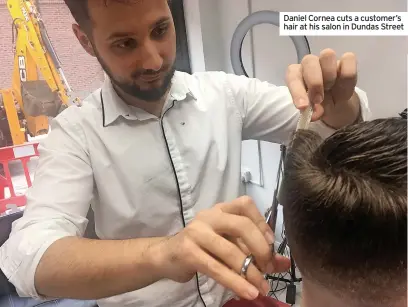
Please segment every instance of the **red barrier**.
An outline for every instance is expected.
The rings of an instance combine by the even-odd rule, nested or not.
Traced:
[[[28,163],[32,157],[35,157],[39,155],[38,150],[38,143],[28,143],[22,145],[7,147],[0,148],[0,164],[2,165],[4,172],[4,176],[0,174],[0,214],[1,214],[8,210],[7,205],[14,205],[20,207],[25,206],[26,202],[26,195],[16,195],[15,192],[12,181],[12,178],[9,167],[9,163],[13,161],[20,161],[23,167],[24,172],[26,181],[29,188],[32,184],[28,168]],[[10,197],[5,199],[5,188],[8,188],[10,192]]]

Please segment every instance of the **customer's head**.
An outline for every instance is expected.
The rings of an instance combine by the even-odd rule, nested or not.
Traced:
[[[292,253],[304,280],[303,291],[305,306],[343,306],[347,307],[362,306],[406,306],[407,262],[407,120],[399,118],[391,118],[365,122],[342,129],[324,141],[311,131],[299,131],[288,150],[280,200],[283,206],[286,233]]]

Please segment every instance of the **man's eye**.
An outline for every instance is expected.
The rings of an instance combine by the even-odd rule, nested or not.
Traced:
[[[124,49],[132,49],[136,48],[136,41],[133,39],[126,39],[128,40],[123,40],[114,44],[117,48]]]
[[[166,34],[168,29],[168,25],[163,25],[161,26],[160,26],[154,29],[152,33],[155,38],[160,38]]]

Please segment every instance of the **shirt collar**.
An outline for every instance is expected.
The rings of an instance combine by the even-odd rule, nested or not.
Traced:
[[[101,90],[101,101],[103,117],[103,125],[106,126],[110,125],[120,117],[122,117],[128,120],[145,120],[155,118],[155,116],[146,112],[142,109],[127,105],[117,94],[113,87],[110,79],[106,78]],[[196,100],[196,97],[190,89],[187,78],[188,74],[176,71],[173,77],[170,92],[164,105],[164,109],[168,105],[169,101],[174,101],[175,103],[183,101],[190,97]]]

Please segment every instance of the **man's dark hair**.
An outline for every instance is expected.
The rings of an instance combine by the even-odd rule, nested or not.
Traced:
[[[84,30],[89,30],[91,22],[90,16],[88,8],[88,0],[64,0],[65,3],[69,9],[73,17],[80,27]],[[113,2],[130,3],[137,0],[99,0],[102,6],[103,5],[108,5],[108,2],[115,1]],[[168,0],[169,3],[171,3],[171,0]]]
[[[287,152],[280,200],[283,207],[284,219],[289,246],[303,276],[336,294],[362,301],[381,302],[387,301],[391,302],[406,296],[407,270],[407,120],[400,118],[390,118],[364,122],[341,129],[324,141],[315,133],[308,131],[299,131]]]
[[[84,28],[89,25],[90,21],[90,17],[88,9],[88,0],[64,0],[65,3],[69,9],[73,17],[78,24],[79,25],[83,28]]]

